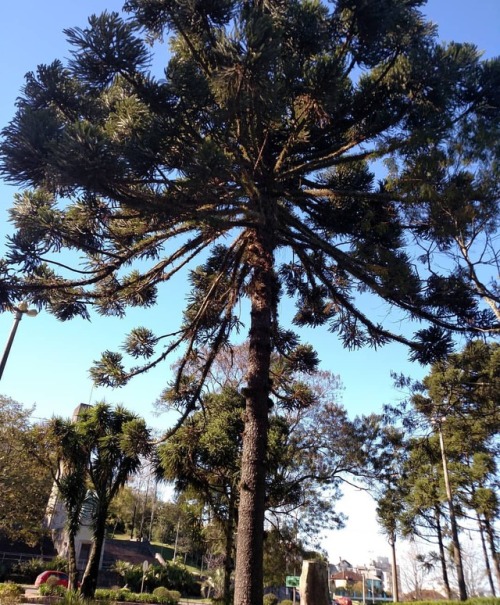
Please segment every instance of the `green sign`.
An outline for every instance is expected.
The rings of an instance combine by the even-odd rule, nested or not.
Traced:
[[[300,576],[286,576],[286,587],[295,588],[299,586]]]

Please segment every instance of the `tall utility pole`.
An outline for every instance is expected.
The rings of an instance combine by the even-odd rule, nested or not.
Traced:
[[[458,535],[458,528],[456,520],[452,494],[449,478],[448,468],[445,450],[442,426],[445,417],[442,417],[433,419],[433,423],[438,429],[439,440],[441,453],[444,479],[449,510],[455,567],[457,571],[457,579],[458,583],[460,600],[463,601],[467,600],[467,592],[464,574],[461,550]]]
[[[25,314],[31,317],[37,315],[37,311],[33,309],[28,309],[28,304],[23,301],[16,307],[12,307],[15,312],[14,317],[14,322],[10,332],[2,358],[0,362],[0,380],[2,377],[3,373],[10,351],[18,326],[21,320],[23,315]]]
[[[399,602],[399,583],[397,563],[396,552],[396,534],[394,531],[389,538],[389,542],[391,549],[391,564],[392,580],[392,584],[393,602],[395,603]]]

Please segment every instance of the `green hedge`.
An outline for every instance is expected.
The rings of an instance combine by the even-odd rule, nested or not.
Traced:
[[[412,601],[412,605],[436,605],[436,603],[444,603],[447,605],[500,605],[500,598],[490,597],[473,597],[464,602],[459,600],[425,601]]]
[[[14,605],[20,602],[21,596],[24,595],[24,591],[23,587],[18,584],[11,582],[7,582],[5,583],[0,583],[0,605]]]
[[[181,595],[178,591],[165,589],[154,594],[146,593],[135,593],[125,589],[115,590],[97,589],[93,598],[97,601],[124,602],[155,604],[168,605],[177,605],[180,599]]]

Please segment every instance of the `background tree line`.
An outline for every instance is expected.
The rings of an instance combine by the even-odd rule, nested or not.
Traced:
[[[477,340],[470,343],[461,351],[433,365],[430,372],[422,382],[416,382],[404,377],[397,377],[397,384],[409,392],[409,399],[400,406],[386,408],[386,422],[399,425],[401,441],[395,452],[395,465],[379,485],[378,516],[390,540],[394,543],[397,536],[407,537],[417,536],[438,550],[422,555],[421,565],[439,568],[443,588],[448,598],[457,593],[462,597],[467,594],[466,575],[462,559],[461,541],[473,532],[477,534],[483,561],[484,576],[491,594],[496,595],[500,587],[499,535],[496,527],[500,512],[498,481],[500,410],[498,403],[500,392],[500,345]]]
[[[285,575],[296,575],[305,556],[322,556],[320,544],[323,529],[343,526],[344,518],[335,507],[344,481],[354,482],[375,492],[380,523],[393,546],[397,537],[423,540],[431,546],[415,558],[422,570],[440,568],[443,586],[450,599],[460,590],[460,572],[464,583],[480,586],[477,578],[467,577],[456,551],[460,546],[450,529],[452,518],[446,491],[439,435],[442,431],[458,535],[469,530],[474,521],[482,549],[484,570],[492,595],[500,583],[497,524],[500,511],[498,500],[498,396],[500,392],[500,347],[475,340],[462,351],[436,364],[421,383],[397,376],[399,386],[410,390],[406,404],[386,408],[385,413],[350,419],[339,402],[340,379],[322,371],[309,375],[291,372],[285,360],[276,358],[272,364],[276,402],[271,413],[268,482],[266,489],[265,584],[283,585]],[[244,371],[246,349],[242,345],[231,359],[222,357],[214,366],[202,409],[191,414],[171,437],[151,450],[143,421],[126,414],[128,431],[141,430],[130,465],[110,467],[117,490],[101,495],[94,479],[86,477],[84,468],[69,463],[82,460],[82,449],[89,439],[101,440],[101,447],[116,447],[121,438],[129,439],[111,419],[125,413],[99,404],[76,424],[56,418],[41,424],[30,423],[30,411],[8,399],[2,399],[2,425],[4,429],[2,487],[6,495],[0,528],[4,536],[34,541],[40,537],[51,484],[54,480],[67,507],[70,535],[76,533],[90,493],[105,503],[105,535],[125,534],[128,538],[161,542],[173,548],[173,555],[212,574],[221,569],[221,591],[227,604],[232,601],[231,584],[235,553],[234,537],[238,524],[238,489],[241,458],[244,404],[236,387]],[[12,505],[29,485],[41,485],[28,509]],[[168,388],[157,406],[164,410],[177,405]],[[159,494],[170,484],[174,501],[167,501]],[[100,466],[96,451],[91,456],[91,465]],[[100,479],[106,483],[112,477],[100,470]],[[94,526],[102,535],[102,517]],[[19,455],[28,463],[19,468]]]

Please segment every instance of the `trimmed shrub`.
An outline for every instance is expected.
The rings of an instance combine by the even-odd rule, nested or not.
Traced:
[[[21,597],[24,593],[24,589],[18,584],[11,582],[8,582],[0,584],[0,605],[14,605],[20,602]]]
[[[278,605],[279,600],[277,596],[271,593],[264,595],[264,599],[263,601],[264,605]]]
[[[67,589],[63,586],[58,584],[58,580],[54,575],[48,578],[46,583],[40,585],[39,590],[39,594],[43,596],[63,596],[67,593]]]
[[[142,593],[135,593],[125,589],[117,590],[100,589],[96,590],[94,597],[94,601],[119,602],[127,602],[168,605],[177,605],[181,596],[179,592],[170,590],[164,588],[158,594]]]
[[[128,602],[132,601],[135,595],[136,594],[127,589],[123,588],[118,590],[106,589],[97,589],[95,592],[94,599],[101,601],[117,601]]]
[[[286,599],[281,601],[280,601],[279,605],[293,605],[293,604],[292,600]]]
[[[172,591],[162,586],[156,588],[153,592],[153,596],[159,601],[156,602],[169,605],[173,602],[177,603],[180,599],[181,594],[177,591]]]

